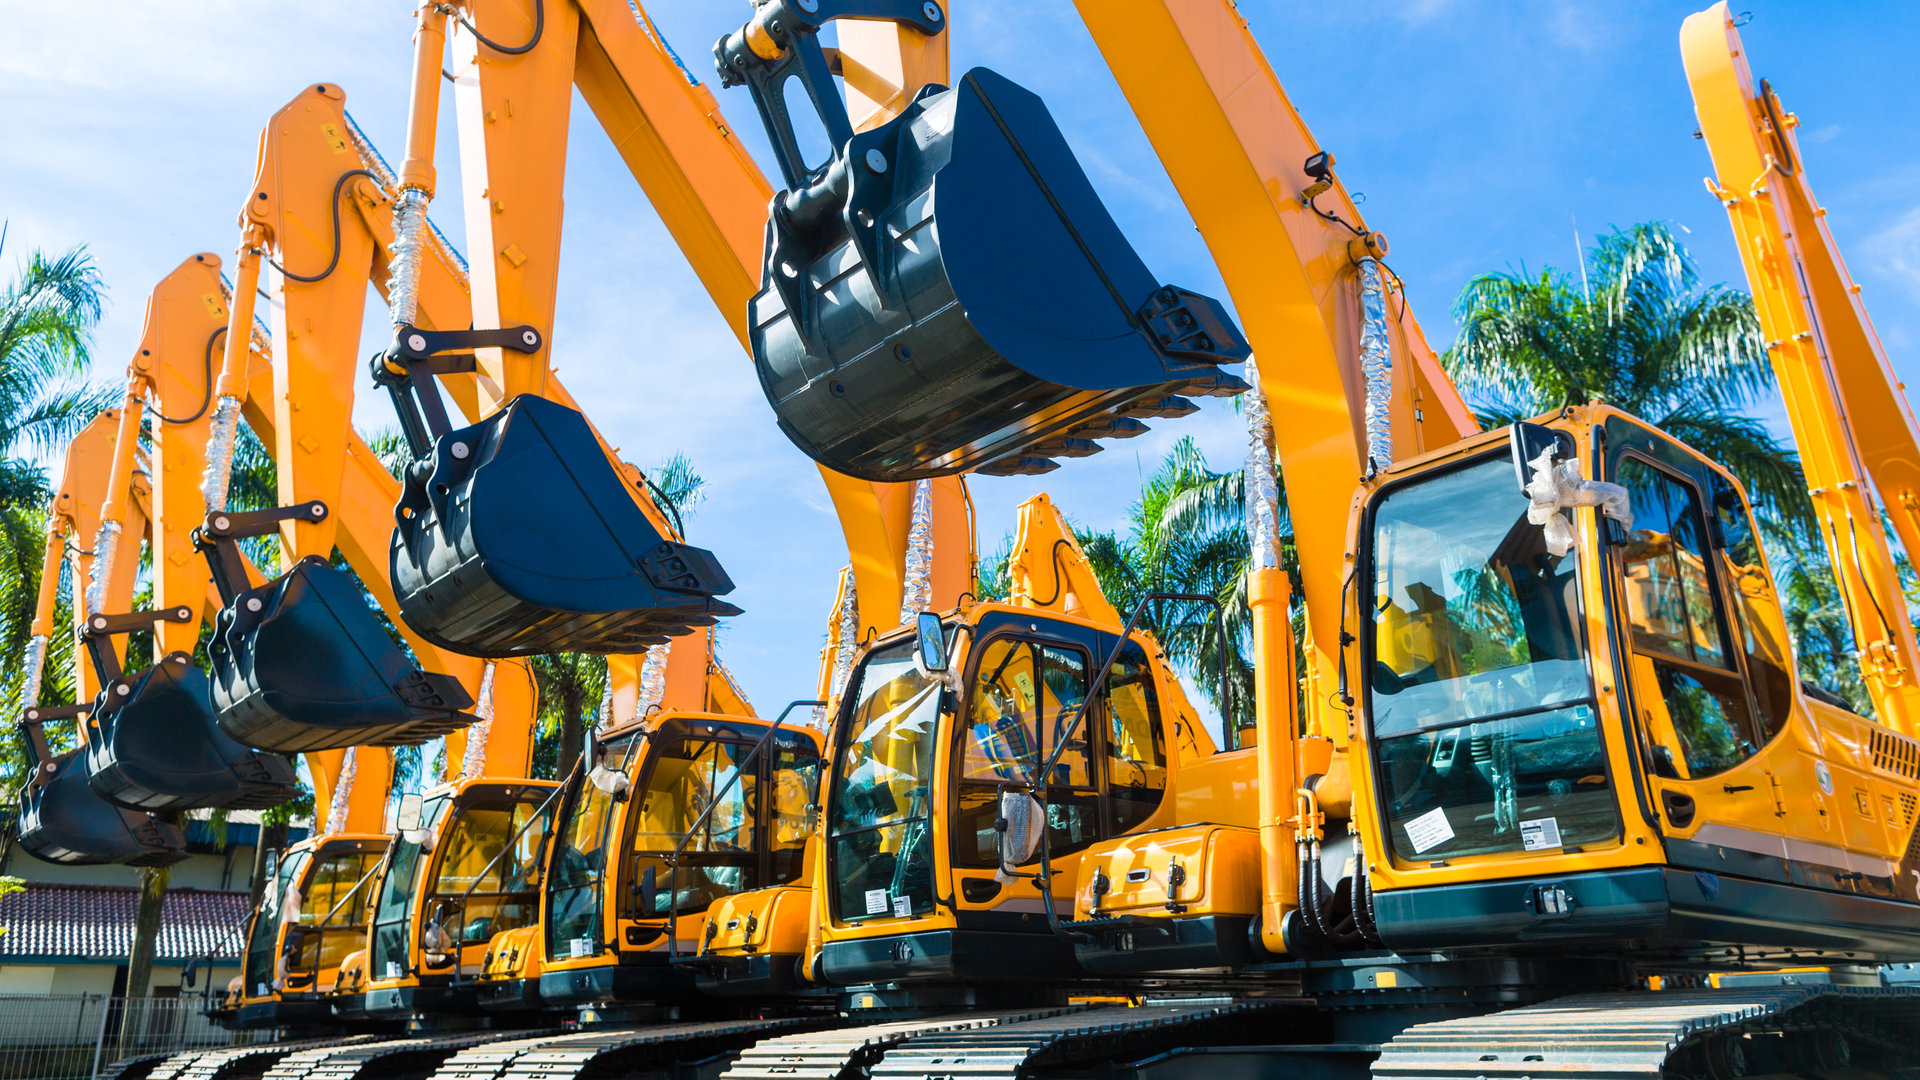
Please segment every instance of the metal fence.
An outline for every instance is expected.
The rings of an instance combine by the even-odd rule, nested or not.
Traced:
[[[271,1032],[230,1032],[211,1023],[200,1013],[204,1003],[198,995],[178,998],[126,998],[84,995],[0,995],[0,1080],[90,1080],[121,1058],[173,1053],[194,1048],[250,1043],[271,1036]]]

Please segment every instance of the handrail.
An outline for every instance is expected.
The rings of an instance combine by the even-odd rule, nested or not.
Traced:
[[[1166,600],[1208,603],[1214,608],[1220,658],[1223,725],[1231,720],[1233,701],[1227,657],[1227,643],[1223,604],[1218,597],[1201,594],[1164,593],[1155,592],[1142,597],[1126,623],[1070,723],[1059,735],[1038,776],[1027,785],[1032,796],[1045,807],[1049,777],[1108,678],[1121,653],[1129,643],[1130,636],[1149,603]],[[1053,933],[1070,941],[1086,941],[1086,935],[1065,929],[1054,906],[1051,882],[1049,829],[1043,826],[1040,831],[1040,868],[1037,878],[1044,910]],[[1043,726],[1046,720],[1042,715],[1039,720]]]
[[[582,760],[576,760],[566,779],[555,786],[548,796],[499,851],[475,876],[458,901],[463,929],[471,896],[480,883],[505,857],[525,834],[535,821],[539,821],[557,798],[566,791],[581,769]],[[456,938],[451,955],[456,985],[463,966],[461,954],[466,945]],[[425,952],[424,928],[421,949]],[[425,916],[429,913],[424,909],[421,914]]]
[[[725,795],[729,792],[749,766],[755,763],[761,751],[780,728],[787,716],[797,708],[825,707],[824,700],[795,700],[786,706],[752,748],[719,791],[710,798],[704,811],[684,833],[673,851],[666,857],[669,869],[668,892],[668,959],[670,964],[690,962],[698,958],[699,948],[684,961],[677,954],[677,874],[680,858],[689,842],[707,823]]]

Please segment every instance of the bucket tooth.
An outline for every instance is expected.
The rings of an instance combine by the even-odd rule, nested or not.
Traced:
[[[1139,420],[1120,416],[1103,416],[1095,419],[1074,429],[1073,435],[1085,439],[1129,439],[1144,434],[1150,430],[1149,426]]]
[[[1058,462],[1042,457],[1022,456],[1014,458],[1000,458],[975,470],[978,474],[994,476],[1043,475],[1059,468]]]
[[[1134,419],[1179,418],[1193,414],[1199,410],[1198,404],[1187,398],[1175,395],[1169,395],[1164,397],[1140,399],[1114,411],[1115,415]]]
[[[334,749],[358,745],[409,746],[463,727],[478,719],[467,712],[474,700],[457,680],[421,669],[403,652],[384,627],[351,575],[312,555],[267,585],[241,592],[220,612],[209,650],[212,701],[221,730],[247,746],[287,753]]]
[[[1104,449],[1090,438],[1066,437],[1050,440],[1031,447],[1033,454],[1054,458],[1077,458],[1090,456]]]
[[[1190,380],[1179,388],[1181,393],[1211,397],[1232,397],[1237,396],[1251,389],[1251,385],[1237,376],[1227,373],[1220,373],[1212,376]]]
[[[439,437],[429,459],[408,470],[390,551],[391,577],[404,621],[423,637],[454,652],[497,658],[561,651],[631,653],[740,610],[716,598],[734,587],[713,553],[661,536],[619,475],[582,415],[569,407],[525,394],[485,421]]]
[[[104,800],[129,809],[161,812],[201,808],[268,809],[294,798],[298,789],[294,768],[285,757],[246,748],[220,729],[213,716],[208,680],[185,652],[169,654],[137,677],[115,680],[103,690],[88,721],[90,732],[85,755],[89,787]]]
[[[761,290],[749,306],[750,343],[762,385],[786,435],[818,463],[861,479],[899,481],[976,471],[989,475],[1025,475],[1054,439],[1088,437],[1082,425],[1141,399],[1161,400],[1251,354],[1238,327],[1218,301],[1159,283],[1112,220],[1041,99],[990,70],[973,69],[955,87],[922,96],[886,126],[853,135],[826,164],[777,197],[768,230]],[[763,117],[786,115],[762,101]]]

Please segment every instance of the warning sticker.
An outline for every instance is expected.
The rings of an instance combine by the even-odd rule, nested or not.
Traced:
[[[1455,834],[1446,816],[1444,808],[1437,808],[1407,822],[1404,827],[1408,838],[1416,853],[1423,853],[1454,838]]]
[[[594,944],[593,939],[586,937],[577,937],[569,940],[569,954],[571,958],[582,958],[594,955]]]
[[[1520,831],[1524,849],[1530,851],[1557,849],[1563,846],[1560,830],[1555,817],[1520,821]]]
[[[865,891],[865,902],[866,914],[884,914],[888,909],[888,902],[887,889],[873,889]]]
[[[396,961],[388,961],[386,965],[386,978],[400,978],[403,974],[403,969],[401,964]]]
[[[910,899],[904,896],[894,897],[892,903],[892,914],[896,917],[910,917],[912,913]]]

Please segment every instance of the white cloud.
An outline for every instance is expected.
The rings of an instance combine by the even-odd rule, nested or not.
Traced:
[[[1897,219],[1892,225],[1868,237],[1861,245],[1862,261],[1856,273],[1866,270],[1874,276],[1889,280],[1908,294],[1911,299],[1920,301],[1920,206],[1916,206]]]

